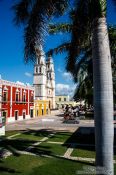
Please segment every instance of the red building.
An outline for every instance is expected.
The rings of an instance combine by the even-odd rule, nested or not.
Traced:
[[[7,81],[5,80],[1,80],[2,94],[2,116],[5,116],[6,120],[6,123],[13,122],[17,120],[22,120],[26,119],[33,118],[34,102],[34,88],[31,86],[23,85],[12,82]]]

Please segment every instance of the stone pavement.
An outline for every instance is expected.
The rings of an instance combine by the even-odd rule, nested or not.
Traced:
[[[37,117],[30,119],[21,121],[17,121],[14,123],[10,123],[6,125],[6,131],[15,130],[20,130],[35,129],[35,130],[42,129],[47,129],[60,130],[64,130],[73,132],[76,131],[79,126],[94,126],[94,122],[91,120],[92,121],[85,120],[87,121],[83,120],[83,121],[81,120],[79,124],[71,124],[63,123],[63,118],[62,114],[58,113],[55,114],[55,115],[43,116]]]

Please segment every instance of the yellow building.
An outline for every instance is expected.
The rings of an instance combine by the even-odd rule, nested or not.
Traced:
[[[77,102],[73,101],[71,101],[68,95],[57,95],[55,98],[56,102],[56,106],[57,108],[61,108],[67,105],[76,106],[77,105],[81,105],[79,104],[84,105],[84,101]]]
[[[50,107],[49,109],[50,104],[49,106],[49,101],[45,100],[34,100],[34,116],[36,117],[40,116],[47,115],[50,113]]]

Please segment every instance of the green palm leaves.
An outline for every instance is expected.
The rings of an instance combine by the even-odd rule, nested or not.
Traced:
[[[49,20],[50,20],[51,16],[58,16],[63,14],[68,5],[68,1],[66,0],[51,0],[47,1],[43,0],[21,0],[20,2],[16,4],[13,8],[15,11],[16,17],[15,15],[15,20],[17,24],[21,23],[25,23],[24,36],[25,50],[24,48],[25,54],[24,53],[25,59],[26,62],[30,61],[34,61],[35,59],[35,45],[37,41],[40,45],[41,44],[43,43],[43,39],[46,34],[47,25]]]

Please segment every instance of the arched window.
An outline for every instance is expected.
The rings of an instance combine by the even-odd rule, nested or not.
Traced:
[[[24,89],[23,94],[23,102],[26,102],[26,91]]]
[[[40,74],[42,71],[41,66],[39,69]]]
[[[36,64],[40,64],[40,59],[38,57],[38,63]]]
[[[6,102],[8,99],[8,90],[6,86],[5,86],[3,90],[3,102]]]
[[[30,102],[33,102],[34,100],[34,95],[33,91],[31,91]]]
[[[38,73],[38,67],[36,67],[35,70],[36,73]]]
[[[17,87],[15,94],[15,101],[18,102],[19,102],[19,94],[20,92]]]

